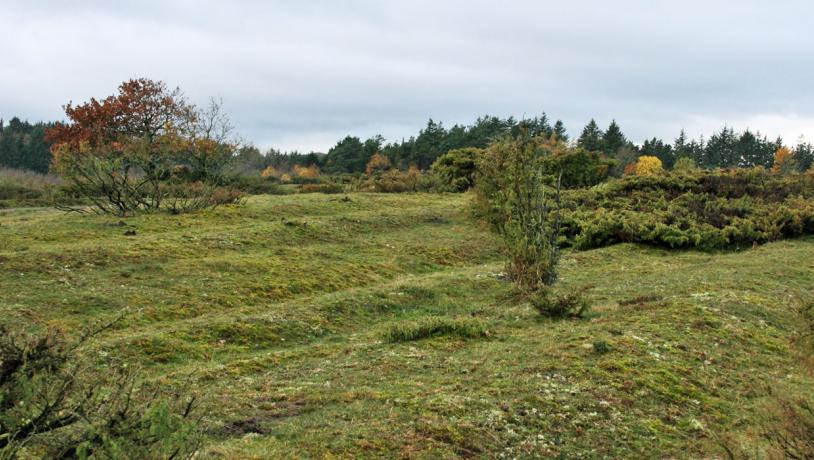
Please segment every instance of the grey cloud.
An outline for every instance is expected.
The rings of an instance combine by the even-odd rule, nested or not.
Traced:
[[[806,1],[572,1],[347,1],[273,2],[155,1],[124,2],[86,1],[6,2],[0,20],[5,39],[0,54],[0,116],[20,115],[33,120],[61,118],[61,104],[113,93],[119,81],[138,76],[157,78],[182,87],[193,101],[203,102],[211,95],[222,97],[241,135],[265,147],[327,150],[340,136],[382,134],[392,140],[413,134],[431,117],[449,124],[467,123],[482,114],[532,116],[544,110],[552,117],[562,118],[573,135],[593,116],[604,125],[615,117],[629,136],[638,141],[649,135],[670,139],[684,126],[693,136],[710,132],[725,123],[795,138],[801,133],[814,140],[814,95],[808,90],[814,32],[808,25],[814,5]]]

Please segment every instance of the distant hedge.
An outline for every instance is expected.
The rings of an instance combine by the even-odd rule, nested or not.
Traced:
[[[727,249],[747,247],[772,241],[814,233],[814,176],[799,174],[784,176],[756,169],[739,169],[646,177],[632,176],[604,183],[592,188],[567,191],[563,203],[563,234],[561,244],[579,249],[587,249],[625,242],[632,242],[672,248]]]

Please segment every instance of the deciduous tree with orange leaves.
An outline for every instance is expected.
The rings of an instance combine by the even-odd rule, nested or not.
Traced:
[[[213,100],[206,109],[199,109],[188,103],[179,88],[169,89],[164,82],[142,79],[128,80],[119,86],[117,93],[101,100],[93,99],[77,106],[70,102],[64,107],[69,122],[57,124],[46,133],[53,146],[53,169],[70,183],[74,190],[92,202],[96,211],[124,215],[142,211],[165,209],[177,212],[213,205],[212,197],[237,196],[232,193],[215,192],[215,188],[222,182],[225,167],[234,155],[238,143],[231,140],[231,125],[221,110],[221,104]]]

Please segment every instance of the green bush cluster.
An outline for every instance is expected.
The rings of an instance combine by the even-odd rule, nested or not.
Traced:
[[[468,147],[469,148],[454,149],[439,157],[432,165],[432,170],[451,191],[460,192],[465,192],[474,186],[476,178],[477,168],[477,164],[480,158],[483,154],[483,149]]]
[[[561,243],[581,250],[625,242],[632,242],[672,248],[720,249],[745,247],[791,237],[814,233],[814,179],[805,175],[781,176],[758,170],[709,171],[646,177],[633,176],[605,183],[590,189],[568,191],[563,200],[563,232]]]
[[[392,169],[380,174],[374,175],[358,183],[354,188],[358,191],[384,193],[423,192],[434,192],[441,191],[445,188],[438,177],[432,173],[424,173],[416,168],[411,167],[408,171],[403,171],[396,169]]]
[[[606,180],[612,167],[616,165],[618,161],[604,157],[599,152],[590,151],[577,147],[572,148],[560,143],[559,148],[553,149],[553,154],[544,159],[542,163],[543,172],[548,175],[554,177],[560,176],[562,188],[576,188],[596,185]]]

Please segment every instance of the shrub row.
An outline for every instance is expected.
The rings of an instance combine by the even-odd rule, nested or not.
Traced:
[[[753,170],[735,170],[647,177],[628,177],[591,188],[566,192],[564,197],[562,244],[580,249],[588,249],[623,242],[632,242],[672,248],[724,249],[746,247],[771,241],[814,233],[814,178],[802,175],[781,176]]]

